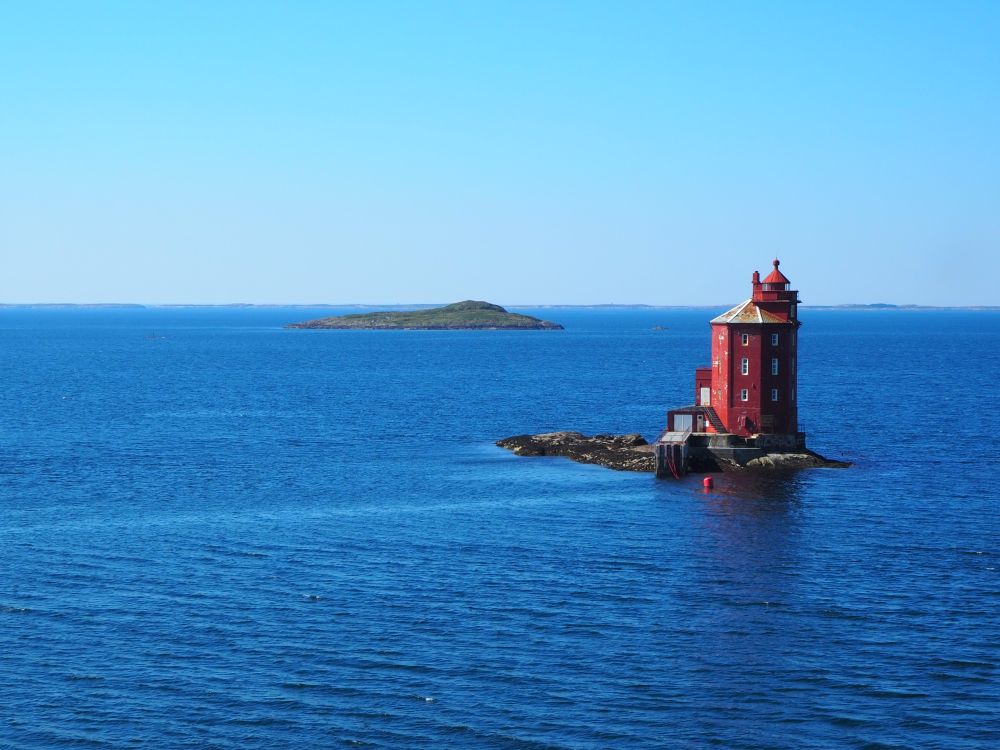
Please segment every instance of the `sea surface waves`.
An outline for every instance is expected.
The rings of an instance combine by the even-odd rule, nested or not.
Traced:
[[[493,332],[291,331],[280,325],[324,313],[318,309],[0,309],[0,747],[11,748],[473,747],[478,748],[991,748],[1000,745],[1000,550],[997,376],[1000,371],[1000,313],[985,311],[802,311],[799,409],[813,449],[855,462],[851,469],[718,477],[714,491],[703,491],[699,476],[671,482],[548,458],[517,458],[492,444],[501,436],[562,429],[658,434],[666,408],[692,402],[694,367],[709,362],[709,310],[523,310],[565,323],[566,331]]]

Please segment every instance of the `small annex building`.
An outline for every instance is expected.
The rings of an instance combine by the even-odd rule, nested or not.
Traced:
[[[745,301],[711,320],[711,365],[696,368],[694,380],[694,403],[668,411],[666,428],[654,445],[657,461],[657,475],[683,475],[701,448],[719,457],[744,460],[771,450],[787,450],[804,448],[805,435],[798,432],[797,393],[798,304],[798,293],[779,269],[780,260],[774,259],[772,272],[762,281],[757,270],[752,275],[752,296]]]

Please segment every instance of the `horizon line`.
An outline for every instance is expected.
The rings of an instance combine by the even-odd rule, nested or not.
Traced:
[[[428,308],[443,306],[450,303],[257,303],[240,302],[220,303],[158,303],[112,302],[83,303],[67,302],[32,302],[16,303],[0,302],[0,309],[35,308],[81,308],[134,309],[169,308],[176,309],[199,308],[270,308],[317,309]],[[523,304],[508,303],[502,306],[514,309],[606,309],[610,308],[629,309],[713,309],[731,307],[733,302],[714,304],[661,305],[644,303],[597,303],[575,304],[547,303]],[[799,305],[800,309],[891,310],[1000,310],[1000,305],[929,305],[913,303],[836,303],[830,304]]]

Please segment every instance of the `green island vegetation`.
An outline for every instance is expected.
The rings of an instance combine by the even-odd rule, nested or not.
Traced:
[[[533,317],[509,312],[501,306],[481,301],[467,300],[442,307],[411,311],[376,312],[329,317],[288,324],[285,328],[304,329],[385,329],[436,330],[563,329],[562,325]]]

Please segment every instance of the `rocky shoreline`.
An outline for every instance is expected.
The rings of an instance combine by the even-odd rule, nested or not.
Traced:
[[[581,463],[594,464],[621,471],[655,472],[654,448],[638,433],[624,435],[602,434],[587,436],[579,432],[562,431],[530,435],[519,435],[498,440],[495,445],[510,450],[518,456],[562,456]],[[831,460],[805,449],[795,452],[766,454],[741,464],[733,460],[719,457],[701,461],[690,469],[696,472],[727,472],[765,470],[785,470],[811,468],[845,468],[851,466],[849,462]]]
[[[655,460],[652,446],[639,434],[619,435],[601,434],[588,437],[579,432],[565,431],[532,435],[513,436],[497,441],[496,445],[507,449],[520,456],[563,456],[582,463],[596,464],[621,471],[655,472]]]

